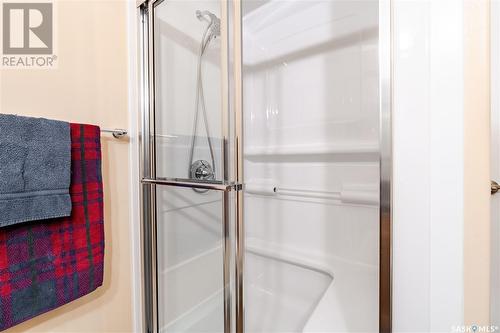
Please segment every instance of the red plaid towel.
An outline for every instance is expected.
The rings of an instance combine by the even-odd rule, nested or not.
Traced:
[[[101,285],[103,280],[104,240],[103,207],[103,195],[101,173],[101,159],[100,130],[97,126],[71,124],[72,154],[72,179],[70,191],[73,207],[72,214],[69,218],[52,219],[41,222],[21,224],[0,229],[0,331],[72,301],[91,292]]]

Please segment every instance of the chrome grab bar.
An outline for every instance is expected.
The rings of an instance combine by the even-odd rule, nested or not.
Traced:
[[[243,188],[242,184],[233,183],[213,182],[206,182],[196,181],[196,182],[184,179],[168,178],[155,179],[143,178],[141,181],[142,184],[161,185],[189,188],[202,189],[221,191],[225,192],[234,191],[239,191]]]

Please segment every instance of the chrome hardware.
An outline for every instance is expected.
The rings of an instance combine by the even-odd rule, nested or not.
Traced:
[[[198,160],[191,164],[190,173],[190,178],[192,179],[204,181],[212,181],[215,179],[215,175],[210,163],[204,160]],[[194,191],[198,193],[205,193],[210,190],[206,189],[193,188]]]
[[[127,130],[121,129],[101,129],[101,133],[108,133],[112,134],[114,138],[119,139],[127,135],[128,134]]]
[[[496,182],[492,180],[491,183],[491,195],[496,194],[500,189],[500,185]]]
[[[231,191],[242,191],[242,185],[237,183],[210,182],[197,181],[169,178],[155,179],[143,178],[141,181],[142,184],[161,185],[189,188],[208,190],[222,191],[226,192]]]
[[[204,160],[197,160],[191,165],[190,174],[191,179],[206,181],[211,181],[215,179],[215,175],[211,166],[210,163]]]

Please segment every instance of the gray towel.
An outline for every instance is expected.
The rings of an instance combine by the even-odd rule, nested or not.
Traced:
[[[70,216],[71,212],[71,199],[69,193],[71,174],[71,146],[70,127],[69,123],[44,119],[32,118],[0,114],[0,227],[23,222]]]

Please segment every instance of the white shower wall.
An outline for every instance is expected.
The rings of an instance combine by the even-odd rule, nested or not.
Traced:
[[[156,56],[167,61],[156,61],[157,112],[162,117],[158,128],[164,130],[160,134],[191,135],[195,105],[197,70],[197,64],[201,39],[208,24],[204,21],[198,20],[195,14],[197,10],[203,11],[207,10],[220,17],[221,7],[220,2],[216,0],[186,1],[175,0],[155,8],[156,22],[157,45]],[[214,134],[220,135],[221,103],[221,62],[220,39],[216,38],[209,46],[203,58],[203,74],[206,103],[212,130]]]
[[[244,179],[245,183],[244,218],[246,237],[245,302],[246,332],[345,332],[378,330],[378,279],[379,233],[378,190],[379,186],[378,3],[374,1],[248,1],[243,2],[243,45]],[[217,192],[198,193],[190,189],[157,187],[159,313],[161,330],[165,332],[221,332],[223,327],[222,270],[222,209],[221,194]],[[157,111],[157,156],[157,176],[186,177],[195,101],[197,53],[204,26],[195,17],[196,10],[208,9],[220,16],[220,1],[188,1],[172,0],[163,2],[157,9]],[[208,116],[216,145],[216,158],[220,164],[221,85],[222,81],[220,41],[216,41],[206,55],[204,77]],[[209,160],[206,138],[201,138],[194,158]],[[200,125],[198,134],[204,136],[204,128]]]
[[[306,321],[295,328],[300,331],[378,331],[379,210],[378,205],[379,171],[379,149],[378,1],[249,1],[243,3],[243,72],[245,131],[245,224],[248,250],[266,254],[270,257],[329,273],[334,279]],[[261,311],[261,306],[246,305],[251,318],[258,311],[261,320],[276,315],[272,310]],[[279,281],[284,277],[277,275],[272,278]],[[255,270],[249,262],[246,269]]]
[[[198,66],[200,55],[200,44],[208,23],[197,18],[196,11],[209,11],[221,18],[221,3],[217,0],[202,0],[196,1],[170,0],[156,7],[155,12],[155,70],[156,94],[155,98],[157,155],[160,167],[157,171],[158,176],[188,178],[189,155],[184,152],[189,150],[193,133],[193,121],[195,116],[197,92]],[[201,68],[204,96],[209,127],[216,154],[216,169],[220,172],[220,148],[222,109],[222,86],[223,82],[221,63],[226,57],[221,56],[221,38],[217,37],[211,41],[202,57]],[[200,98],[196,147],[194,160],[203,159],[211,162],[207,141]]]
[[[221,247],[222,231],[222,204],[220,192],[213,191],[201,193],[188,189],[158,187],[156,192],[157,214],[158,281],[159,323],[161,332],[187,331],[187,327],[198,321],[196,311],[200,304],[222,303],[222,251]],[[197,18],[196,11],[209,11],[221,18],[221,2],[216,0],[211,1],[203,0],[198,1],[168,0],[155,7],[155,72],[156,94],[155,98],[156,148],[156,172],[158,177],[189,178],[190,157],[189,153],[193,132],[193,123],[196,107],[199,52],[200,44],[208,23]],[[201,62],[204,95],[211,137],[213,141],[218,180],[221,174],[220,148],[222,108],[222,82],[221,63],[222,59],[220,38],[215,38],[208,46]],[[202,159],[211,162],[200,101],[197,138],[193,161]],[[223,315],[213,315],[214,326],[221,328]]]
[[[270,1],[244,16],[244,51],[246,136],[248,153],[267,152],[274,147],[279,149],[298,146],[305,150],[309,148],[362,150],[376,149],[379,135],[378,124],[378,5],[377,1]]]

